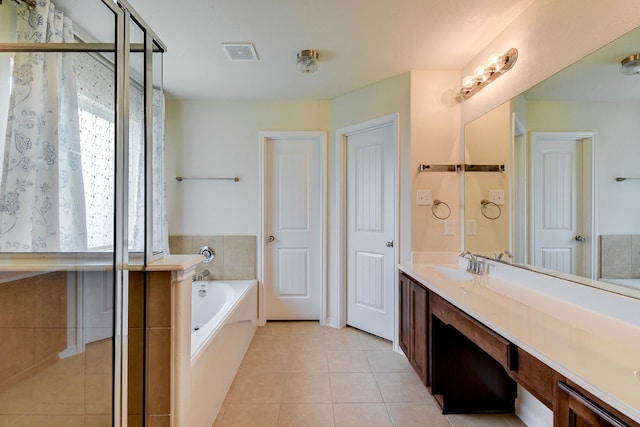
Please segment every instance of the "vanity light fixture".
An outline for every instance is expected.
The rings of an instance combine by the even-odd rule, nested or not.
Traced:
[[[486,66],[480,66],[476,68],[473,76],[466,76],[462,81],[462,87],[457,91],[458,99],[468,99],[484,87],[513,67],[517,59],[518,55],[517,49],[513,48],[502,55],[492,55],[489,59],[489,64]]]
[[[318,67],[319,63],[319,56],[318,51],[314,50],[303,50],[297,53],[297,59],[296,63],[297,67],[301,72],[306,73],[312,73],[316,71]]]

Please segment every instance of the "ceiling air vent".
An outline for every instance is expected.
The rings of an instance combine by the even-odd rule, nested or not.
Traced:
[[[226,54],[228,59],[233,62],[240,61],[258,61],[258,57],[254,45],[251,43],[221,43],[221,45]]]

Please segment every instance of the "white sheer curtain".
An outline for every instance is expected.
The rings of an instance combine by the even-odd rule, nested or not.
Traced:
[[[58,251],[84,251],[87,247],[87,234],[81,156],[76,84],[73,53],[18,53],[14,61],[13,82],[9,110],[2,176],[0,184],[0,251],[25,252]],[[72,22],[48,0],[38,0],[34,11],[21,4],[18,13],[18,43],[73,42]]]

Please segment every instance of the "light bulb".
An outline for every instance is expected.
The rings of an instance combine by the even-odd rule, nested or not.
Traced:
[[[502,69],[503,62],[502,55],[496,54],[494,54],[489,57],[489,68],[490,66],[493,71],[499,71],[501,67]]]
[[[472,87],[475,82],[475,81],[474,77],[470,76],[466,76],[462,81],[462,86],[467,89]]]
[[[482,82],[486,80],[488,76],[488,73],[486,68],[482,66],[480,66],[475,69],[474,73],[475,79],[481,82]]]

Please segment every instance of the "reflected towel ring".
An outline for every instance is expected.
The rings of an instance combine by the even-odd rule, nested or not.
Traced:
[[[437,218],[441,220],[444,220],[449,218],[451,214],[451,210],[450,206],[446,203],[440,200],[437,200],[437,199],[433,201],[432,210],[432,214]],[[446,216],[439,216],[436,212],[436,208],[440,205],[445,205],[448,210],[448,212]]]
[[[494,202],[486,200],[482,200],[481,203],[481,212],[484,217],[490,220],[495,220],[501,217],[501,207],[497,204]],[[494,205],[498,210],[498,214],[495,216],[491,216],[487,215],[484,209],[489,205]]]

